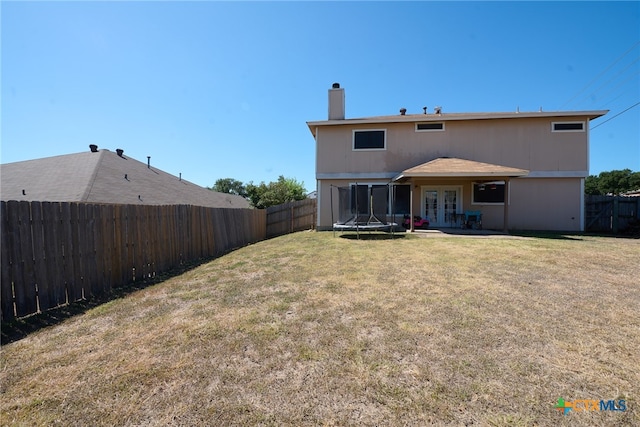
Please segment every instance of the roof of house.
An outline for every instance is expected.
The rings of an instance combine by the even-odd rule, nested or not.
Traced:
[[[402,123],[431,122],[474,120],[518,119],[527,118],[550,118],[585,117],[592,120],[607,114],[609,110],[594,110],[592,111],[561,111],[549,112],[545,111],[533,112],[522,112],[456,113],[426,114],[414,114],[379,116],[333,120],[313,121],[308,121],[307,124],[312,134],[315,136],[317,126],[333,126],[363,124]]]
[[[405,170],[392,180],[396,181],[414,177],[515,177],[526,176],[530,171],[521,169],[480,162],[457,158],[447,158],[438,158]]]
[[[181,204],[210,207],[249,208],[250,204],[247,200],[239,196],[212,191],[170,174],[129,157],[104,149],[95,152],[91,151],[11,163],[0,165],[0,200],[14,200],[128,204],[171,205]]]

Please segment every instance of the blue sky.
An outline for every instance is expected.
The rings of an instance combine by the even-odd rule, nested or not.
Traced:
[[[212,186],[216,179],[230,177],[246,182],[274,181],[280,175],[303,181],[308,191],[315,189],[315,147],[306,122],[327,119],[327,91],[335,81],[345,88],[347,118],[394,114],[403,106],[410,113],[422,113],[422,106],[440,106],[447,112],[567,110],[611,109],[609,114],[591,123],[590,173],[627,168],[640,171],[640,105],[622,112],[640,101],[640,2],[60,2],[1,2],[1,163],[86,151],[90,143],[113,151],[121,147],[129,157],[145,162],[150,155],[153,166],[203,186]]]

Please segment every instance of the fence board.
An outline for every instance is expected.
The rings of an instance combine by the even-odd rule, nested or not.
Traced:
[[[43,202],[41,206],[43,219],[43,226],[45,242],[45,261],[47,273],[50,281],[50,286],[48,290],[49,303],[52,307],[61,305],[67,302],[65,287],[66,286],[62,260],[63,254],[59,225],[60,223],[60,207],[59,203],[47,202]]]
[[[267,216],[265,210],[243,210],[224,208],[206,208],[190,206],[100,205],[81,203],[31,202],[2,202],[2,321],[35,313],[38,308],[45,310],[83,298],[102,296],[114,287],[162,272],[193,260],[220,255],[233,249],[266,238]]]
[[[9,213],[10,224],[10,230],[13,229],[13,243],[15,246],[13,260],[14,283],[22,283],[24,286],[15,286],[14,290],[16,305],[16,311],[18,316],[23,316],[37,311],[37,306],[35,280],[33,277],[33,253],[31,241],[30,207],[28,202],[16,202],[15,210],[12,209]]]
[[[50,300],[51,277],[47,272],[45,235],[43,225],[42,203],[38,202],[31,202],[32,227],[34,262],[34,271],[36,279],[36,283],[38,288],[38,299],[40,311],[45,311],[58,305]]]
[[[2,268],[0,270],[1,275],[0,280],[1,293],[0,295],[1,301],[2,319],[11,320],[15,317],[13,289],[13,282],[10,251],[11,247],[11,243],[9,237],[9,228],[7,203],[2,200],[0,207],[0,219],[2,222],[0,233],[1,233],[0,250],[1,255],[0,259]]]
[[[82,239],[80,236],[80,224],[79,214],[80,206],[76,203],[65,203],[61,205],[62,213],[63,234],[65,237],[65,246],[64,250],[65,264],[69,269],[67,275],[67,291],[69,301],[77,301],[84,298],[83,261],[80,247]]]
[[[315,228],[316,199],[307,199],[288,203],[267,208],[266,217],[266,229],[267,237],[272,237],[297,231]]]
[[[623,231],[636,221],[640,219],[640,197],[608,196],[597,195],[599,196],[587,196],[585,202],[585,213],[586,227],[587,231],[600,231],[617,233],[619,231]]]

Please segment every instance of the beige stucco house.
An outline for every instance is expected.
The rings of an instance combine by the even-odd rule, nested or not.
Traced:
[[[605,115],[607,111],[517,112],[499,113],[445,113],[438,107],[431,114],[425,107],[420,114],[407,114],[403,108],[398,115],[347,119],[345,115],[345,92],[337,83],[329,91],[329,120],[306,122],[316,142],[316,171],[318,202],[318,229],[332,228],[332,209],[339,204],[338,196],[332,187],[368,188],[392,184],[386,214],[406,214],[428,217],[432,227],[458,227],[464,211],[481,211],[484,229],[584,231],[584,182],[589,170],[589,121]]]

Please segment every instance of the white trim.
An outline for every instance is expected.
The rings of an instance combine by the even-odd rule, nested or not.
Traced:
[[[585,132],[586,130],[586,125],[585,121],[554,121],[552,122],[551,123],[551,132],[556,133],[578,132]],[[582,125],[582,129],[575,129],[559,130],[555,129],[555,125],[557,125],[558,124],[580,124]]]
[[[416,122],[415,125],[415,132],[441,132],[445,131],[445,122]],[[422,124],[438,124],[442,125],[442,129],[418,129],[418,126]]]
[[[586,111],[537,112],[487,113],[446,113],[441,115],[429,114],[426,115],[422,114],[386,116],[337,120],[315,121],[310,121],[306,122],[309,128],[317,126],[352,125],[358,124],[389,123],[443,121],[498,119],[544,118],[583,117],[589,120],[598,118],[607,114],[610,110],[590,110]]]
[[[395,172],[378,172],[376,173],[316,173],[316,179],[320,180],[335,179],[335,180],[342,179],[384,179],[389,180],[398,174]]]
[[[317,196],[316,205],[316,229],[317,231],[320,227],[320,223],[321,211],[320,209],[322,205],[321,199],[322,189],[323,189],[320,181],[316,179],[316,198]],[[330,194],[329,197],[331,198],[332,196],[331,191],[331,187],[329,187]]]
[[[352,129],[352,151],[356,152],[377,151],[386,151],[387,147],[387,129],[378,128],[380,129]],[[384,131],[384,148],[355,148],[355,132],[368,132],[370,131]]]
[[[521,179],[534,178],[583,178],[588,176],[588,171],[530,171],[528,175],[521,178]]]

